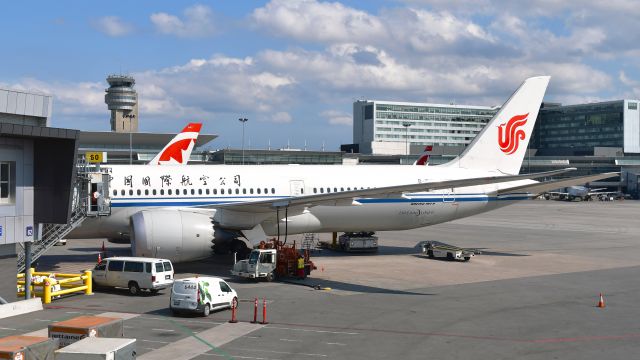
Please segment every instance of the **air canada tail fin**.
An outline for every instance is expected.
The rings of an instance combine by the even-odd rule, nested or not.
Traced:
[[[541,103],[549,81],[550,76],[540,76],[526,79],[476,137],[461,155],[443,166],[483,170],[496,171],[506,174],[518,174],[528,146]]]
[[[432,145],[426,145],[424,151],[418,159],[413,165],[422,165],[427,166],[429,158],[432,153],[433,147]]]
[[[202,123],[190,123],[179,133],[163,148],[161,152],[152,159],[148,165],[176,164],[179,165],[184,165],[188,162],[193,149],[202,126]]]

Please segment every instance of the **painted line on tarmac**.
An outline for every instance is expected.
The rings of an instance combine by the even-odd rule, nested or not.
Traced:
[[[291,342],[299,342],[302,340],[290,339],[279,339],[280,341]]]
[[[584,336],[561,338],[527,339],[510,338],[502,337],[445,333],[411,331],[380,329],[373,329],[350,327],[335,327],[323,325],[297,324],[275,323],[277,324],[302,327],[321,328],[341,330],[355,330],[365,332],[370,332],[400,335],[429,336],[438,337],[447,337],[476,340],[483,340],[532,344],[559,343],[596,341],[617,340],[640,339],[640,333],[634,333],[618,335],[588,336]],[[282,328],[269,325],[264,329],[278,329],[300,331],[305,331],[324,332],[322,330],[317,330],[294,328]],[[351,334],[355,335],[360,333],[352,333],[335,331],[335,333],[346,334]],[[332,333],[331,331],[324,331],[325,332]]]
[[[285,330],[302,331],[307,332],[324,333],[341,334],[348,335],[358,335],[361,333],[351,332],[336,331],[322,330],[306,329],[294,328],[280,327],[268,325],[264,328],[267,329]]]
[[[155,329],[150,329],[153,331],[174,332],[176,331],[172,329],[157,329],[153,328]]]
[[[0,327],[0,330],[6,330],[13,331],[17,331],[17,329],[11,328]]]
[[[242,356],[234,355],[233,358],[236,359],[246,359],[265,360],[282,360],[280,359],[269,358],[263,357],[258,357]],[[205,354],[200,354],[202,355],[219,357],[223,357],[223,355],[214,353],[203,353]]]
[[[289,352],[281,351],[269,350],[261,349],[241,348],[228,348],[228,350],[249,351],[253,351],[265,353],[270,353],[288,355],[296,355],[312,357],[327,357],[329,356],[325,354],[305,353],[301,353]],[[239,356],[235,356],[233,357],[237,357]]]
[[[141,339],[137,341],[151,342],[154,343],[161,343],[166,344],[170,343],[166,341],[152,340]]]
[[[635,339],[640,338],[640,334],[636,333],[631,334],[615,335],[593,336],[587,336],[567,338],[551,338],[545,339],[531,340],[530,342],[538,344],[551,343],[557,343],[580,342],[593,341],[614,340],[618,340]]]
[[[329,345],[334,345],[341,346],[345,346],[348,344],[334,342],[330,343],[329,342],[324,344]]]
[[[179,328],[183,332],[189,336],[166,345],[154,351],[141,355],[138,359],[143,360],[165,359],[170,358],[175,360],[180,359],[190,359],[211,351],[213,351],[228,359],[234,358],[219,347],[238,338],[248,334],[263,327],[263,325],[246,323],[240,322],[235,324],[227,323],[202,331],[197,334],[185,326],[175,321],[168,319],[167,321]]]

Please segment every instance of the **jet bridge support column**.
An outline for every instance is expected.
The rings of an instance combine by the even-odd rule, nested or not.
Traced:
[[[31,298],[31,266],[32,262],[31,253],[32,242],[24,242],[25,262],[25,274],[24,278],[25,282],[25,299],[27,300]]]

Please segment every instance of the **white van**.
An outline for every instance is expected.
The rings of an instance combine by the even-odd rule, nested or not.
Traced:
[[[92,278],[93,284],[98,287],[102,286],[128,288],[131,295],[138,295],[141,289],[145,289],[155,293],[159,290],[169,287],[173,282],[174,276],[174,272],[172,264],[170,260],[153,258],[137,257],[111,257],[103,260],[93,268]]]
[[[176,280],[173,284],[170,300],[170,309],[173,314],[184,312],[194,312],[202,314],[204,316],[208,316],[212,310],[216,310],[226,308],[237,307],[238,302],[237,293],[223,279],[212,277],[195,277]]]

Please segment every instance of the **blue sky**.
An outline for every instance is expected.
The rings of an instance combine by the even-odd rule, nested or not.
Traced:
[[[34,90],[54,95],[53,126],[108,131],[109,116],[103,99],[107,73],[125,73],[135,76],[140,97],[140,131],[178,132],[187,121],[203,121],[203,132],[220,134],[212,148],[238,147],[242,138],[239,117],[247,117],[246,140],[252,148],[279,147],[303,147],[337,149],[341,143],[350,143],[352,101],[362,98],[486,105],[500,105],[525,77],[545,74],[553,77],[545,100],[572,103],[640,97],[640,34],[637,30],[640,19],[640,8],[635,1],[565,1],[535,0],[524,2],[477,0],[447,1],[443,0],[363,1],[272,0],[268,1],[221,1],[199,2],[176,1],[44,2],[7,2],[0,14],[4,50],[0,60],[0,87]]]

